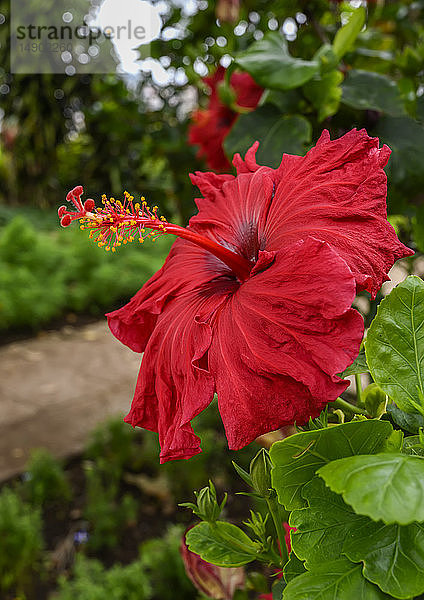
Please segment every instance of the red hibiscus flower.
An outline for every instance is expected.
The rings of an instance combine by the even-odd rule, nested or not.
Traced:
[[[255,146],[248,152],[244,161],[236,154],[237,176],[198,173],[191,178],[205,196],[197,200],[199,211],[186,229],[158,220],[155,212],[133,211],[121,204],[87,216],[87,226],[97,233],[99,243],[120,245],[127,225],[142,232],[147,228],[179,235],[164,265],[124,307],[107,315],[112,333],[132,350],[144,353],[132,407],[126,420],[133,425],[159,432],[162,462],[177,458],[188,458],[201,451],[199,441],[189,422],[209,405],[216,391],[230,449],[239,449],[260,435],[288,424],[307,422],[345,390],[349,383],[336,376],[356,358],[363,333],[363,319],[351,306],[357,289],[366,289],[375,294],[395,260],[413,253],[398,240],[385,215],[386,179],[383,168],[391,151],[363,131],[353,131],[332,142],[325,131],[316,145],[305,157],[285,155],[277,170],[255,164]],[[69,213],[62,206],[58,213],[68,225]],[[84,209],[79,199],[77,218],[93,207]]]
[[[192,117],[193,124],[189,127],[189,143],[199,146],[198,156],[205,158],[207,165],[212,169],[219,171],[229,170],[231,166],[222,148],[224,139],[230,130],[238,114],[220,100],[218,92],[218,84],[224,79],[225,71],[224,67],[219,67],[212,77],[208,77],[203,80],[209,87],[211,92],[207,109],[203,110],[197,110]],[[236,104],[242,107],[255,109],[264,90],[246,73],[233,73],[230,79],[230,84],[236,95]]]

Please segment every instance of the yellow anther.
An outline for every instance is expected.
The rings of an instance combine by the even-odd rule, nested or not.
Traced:
[[[112,247],[112,252],[116,252],[116,248],[114,247]]]
[[[140,237],[139,239],[139,243],[144,243],[144,239]]]
[[[110,246],[106,246],[105,251],[108,251],[106,252],[110,251]]]

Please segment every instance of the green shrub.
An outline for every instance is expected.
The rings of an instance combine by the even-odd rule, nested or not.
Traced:
[[[39,562],[43,545],[41,530],[41,518],[39,509],[35,509],[24,503],[16,493],[9,488],[5,487],[0,494],[0,591],[6,594],[8,592],[23,593],[31,581],[33,573]]]
[[[174,525],[169,527],[163,538],[158,538],[146,541],[140,546],[140,564],[143,570],[147,575],[151,583],[154,594],[154,598],[158,600],[193,600],[199,596],[187,576],[180,553],[180,547],[184,529],[180,526]]]
[[[0,230],[0,330],[29,327],[34,330],[54,319],[62,316],[70,311],[87,313],[97,315],[132,296],[161,265],[172,239],[161,238],[153,245],[147,245],[141,249],[137,244],[127,246],[123,252],[112,255],[101,250],[77,228],[64,230],[59,227],[53,232],[34,228],[23,215],[14,218]]]
[[[140,466],[142,461],[141,454],[141,445],[138,443],[143,435],[140,429],[135,429],[125,423],[122,418],[112,418],[101,424],[92,433],[87,447],[85,453],[86,457],[98,463],[104,461],[107,469],[115,474],[117,478],[120,478],[124,469],[136,470]]]
[[[90,522],[90,535],[88,544],[91,549],[96,551],[102,548],[111,548],[117,544],[126,526],[136,519],[137,511],[137,502],[131,495],[125,494],[122,498],[118,498],[118,491],[119,481],[113,477],[110,477],[104,464],[95,463],[86,467],[87,489],[87,499],[84,511],[84,517]]]
[[[46,449],[41,448],[33,451],[27,465],[23,489],[25,497],[31,504],[38,506],[43,506],[55,501],[69,501],[71,497],[71,490],[63,469],[59,461],[54,458]]]
[[[107,571],[98,560],[86,558],[82,555],[78,555],[76,560],[73,579],[67,581],[63,576],[59,581],[60,589],[56,600],[146,600],[151,597],[151,590],[148,579],[139,561],[126,566],[116,565]]]

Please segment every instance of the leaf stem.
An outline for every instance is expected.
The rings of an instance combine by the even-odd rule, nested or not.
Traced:
[[[362,400],[362,385],[361,374],[356,373],[355,375],[356,391],[357,400],[358,404],[361,404]]]
[[[289,558],[285,538],[286,533],[284,528],[280,510],[279,511],[279,506],[277,501],[274,497],[266,498],[267,504],[274,523],[279,543],[281,556],[280,565],[282,567],[287,563]]]
[[[370,416],[367,411],[349,403],[341,398],[337,398],[332,404],[343,410],[347,410],[352,413],[354,414],[358,414],[368,416]]]

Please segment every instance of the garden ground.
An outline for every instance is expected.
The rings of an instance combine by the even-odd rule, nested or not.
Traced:
[[[109,416],[123,414],[128,409],[139,367],[140,357],[119,343],[108,331],[106,320],[79,327],[67,325],[58,331],[44,333],[33,339],[14,342],[0,348],[0,482],[21,472],[28,459],[30,450],[35,447],[46,447],[57,457],[65,457],[79,453],[83,447],[88,435],[98,424]]]

